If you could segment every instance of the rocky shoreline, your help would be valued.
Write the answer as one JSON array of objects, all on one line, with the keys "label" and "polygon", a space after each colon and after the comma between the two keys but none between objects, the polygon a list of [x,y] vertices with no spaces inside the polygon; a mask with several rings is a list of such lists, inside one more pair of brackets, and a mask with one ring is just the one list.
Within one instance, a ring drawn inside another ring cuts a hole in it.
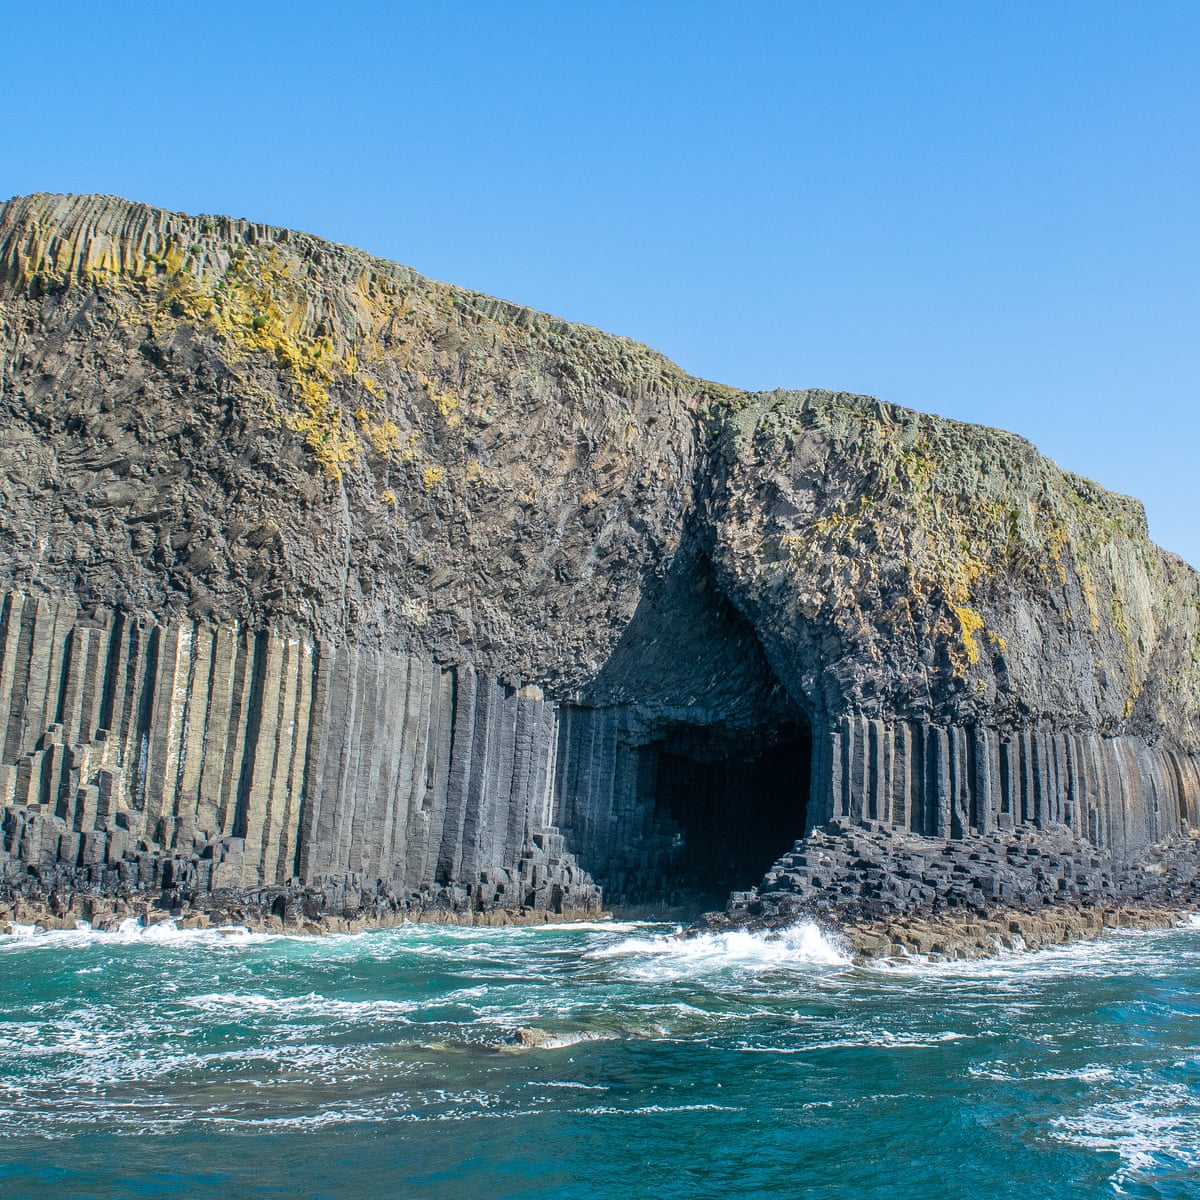
[{"label": "rocky shoreline", "polygon": [[1173,908],[1154,906],[1069,909],[1062,906],[1050,906],[1040,912],[1001,908],[988,914],[941,914],[929,917],[846,924],[836,932],[846,942],[856,962],[919,957],[934,961],[989,958],[1007,952],[1034,951],[1096,938],[1109,929],[1163,929],[1175,927],[1194,908]]},{"label": "rocky shoreline", "polygon": [[[705,914],[682,935],[741,930],[771,934],[803,921],[814,921],[860,964],[883,959],[974,959],[1045,948],[1098,937],[1108,929],[1169,929],[1200,907],[1200,840],[1182,839],[1151,848],[1137,865],[1122,865],[1063,831],[1047,830],[952,841],[896,835],[885,828],[835,825],[813,831],[769,870],[759,888],[733,894],[725,911]],[[113,892],[47,863],[45,872],[30,866],[19,877],[9,873],[0,890],[0,934],[28,925],[42,930],[117,929],[131,919],[146,927],[168,921],[183,930],[234,930],[313,936],[356,933],[413,923],[497,927],[612,919],[594,888],[576,905],[478,908],[449,890],[404,898],[359,880],[327,880],[319,887],[207,890],[164,886],[133,880]],[[664,914],[617,912],[616,916],[647,919]]]},{"label": "rocky shoreline", "polygon": [[[725,910],[713,913],[646,907],[615,910],[619,918],[694,921],[684,934],[739,929],[769,934],[808,919],[844,945],[856,962],[915,957],[938,961],[1034,950],[1093,937],[1111,928],[1166,929],[1200,906],[1200,838],[1179,838],[1150,847],[1130,864],[1056,826],[943,839],[898,832],[882,823],[841,821],[815,828],[770,867],[757,888],[733,893]],[[504,906],[502,888],[447,886],[408,891],[357,875],[257,888],[206,888],[205,860],[158,854],[148,847],[129,847],[119,860],[82,866],[63,861],[63,837],[30,839],[31,824],[18,809],[7,809],[4,823],[17,856],[5,853],[0,874],[0,931],[31,925],[44,930],[117,929],[130,919],[148,927],[169,920],[179,929],[232,929],[299,935],[346,934],[416,923],[493,927],[609,919],[599,888],[569,863],[523,894],[528,904]],[[44,832],[58,822],[44,816],[36,831]]]},{"label": "rocky shoreline", "polygon": [[1094,938],[1110,928],[1166,929],[1200,906],[1200,840],[1184,837],[1147,848],[1136,863],[1120,863],[1110,854],[1055,828],[945,840],[899,834],[881,825],[834,823],[812,832],[772,866],[757,889],[734,894],[724,912],[705,914],[706,929],[777,930],[807,918],[844,942],[857,961],[917,956],[935,959],[976,958]]},{"label": "rocky shoreline", "polygon": [[380,908],[342,914],[306,911],[302,905],[278,912],[255,896],[234,893],[209,895],[192,901],[169,897],[135,895],[116,899],[79,894],[67,896],[14,895],[0,901],[0,935],[12,934],[15,927],[32,926],[41,931],[71,931],[83,926],[102,932],[113,932],[132,919],[146,928],[169,921],[181,930],[241,930],[302,936],[360,933],[410,924],[430,924],[491,927],[540,925],[606,919],[610,915],[599,910],[571,909],[560,912],[535,909],[493,909],[485,911],[457,911],[446,908]]},{"label": "rocky shoreline", "polygon": [[9,923],[41,925],[45,929],[72,929],[80,920],[99,930],[114,929],[131,917],[147,925],[171,919],[181,928],[214,928],[233,924],[257,931],[318,934],[359,932],[413,922],[467,925],[527,925],[596,918],[601,912],[601,890],[575,865],[558,833],[541,835],[522,852],[515,870],[494,869],[478,872],[471,883],[426,884],[415,887],[358,874],[319,876],[307,883],[296,877],[276,885],[248,887],[222,883],[230,862],[238,879],[244,838],[217,838],[188,852],[165,853],[128,832],[129,814],[119,812],[104,830],[81,834],[42,805],[0,807],[0,931]]},{"label": "rocky shoreline", "polygon": [[[993,957],[1004,954],[1033,951],[1094,939],[1113,929],[1157,930],[1175,927],[1200,904],[1173,906],[1154,904],[1073,908],[1050,904],[1041,911],[1000,907],[986,913],[956,912],[899,915],[887,920],[838,920],[825,915],[818,921],[828,936],[845,947],[857,965],[880,960],[924,959],[932,962]],[[69,900],[16,897],[0,903],[0,935],[11,935],[21,927],[33,926],[37,931],[70,931],[81,927],[114,932],[130,919],[147,928],[170,920],[178,930],[245,931],[305,936],[360,933],[412,924],[432,924],[475,927],[527,926],[613,919],[611,912],[498,909],[485,912],[459,912],[435,908],[340,916],[324,913],[278,915],[243,896],[228,896],[205,908],[135,897],[114,900],[76,895]],[[684,936],[735,928],[776,932],[803,918],[799,913],[784,921],[723,920],[711,913],[704,922],[686,928]]]}]

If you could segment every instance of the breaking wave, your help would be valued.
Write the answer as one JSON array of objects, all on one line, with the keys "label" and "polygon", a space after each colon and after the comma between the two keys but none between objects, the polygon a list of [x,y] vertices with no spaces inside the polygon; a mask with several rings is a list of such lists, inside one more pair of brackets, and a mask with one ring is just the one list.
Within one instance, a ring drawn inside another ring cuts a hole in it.
[{"label": "breaking wave", "polygon": [[847,967],[851,960],[848,950],[810,921],[772,932],[755,932],[738,930],[681,935],[631,936],[591,951],[593,959],[609,961],[615,969],[643,981],[662,981],[724,973],[753,974],[785,972],[811,972],[813,968]]}]

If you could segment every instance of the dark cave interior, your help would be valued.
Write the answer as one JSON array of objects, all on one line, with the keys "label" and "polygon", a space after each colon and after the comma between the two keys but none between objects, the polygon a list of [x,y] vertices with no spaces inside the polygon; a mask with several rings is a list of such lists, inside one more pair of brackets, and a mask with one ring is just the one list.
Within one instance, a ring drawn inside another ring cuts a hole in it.
[{"label": "dark cave interior", "polygon": [[811,776],[812,738],[806,725],[790,723],[767,733],[732,734],[704,726],[680,725],[669,731],[665,737],[642,748],[642,754],[651,759],[650,769],[643,768],[642,779],[652,786],[656,825],[671,837],[669,855],[662,865],[671,893],[706,898],[723,905],[729,892],[754,886],[769,866],[804,833]]},{"label": "dark cave interior", "polygon": [[700,911],[725,905],[730,891],[751,888],[805,830],[811,780],[812,731],[800,698],[777,675],[753,626],[726,595],[711,561],[697,544],[682,547],[664,578],[648,587],[628,625],[583,701],[562,708],[557,783],[560,820],[569,846],[604,890],[606,902],[617,909]]}]

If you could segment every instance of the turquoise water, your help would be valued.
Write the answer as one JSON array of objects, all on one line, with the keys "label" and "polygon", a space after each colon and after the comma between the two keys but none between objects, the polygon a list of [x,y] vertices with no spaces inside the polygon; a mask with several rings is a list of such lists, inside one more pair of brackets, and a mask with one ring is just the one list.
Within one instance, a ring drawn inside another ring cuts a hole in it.
[{"label": "turquoise water", "polygon": [[419,927],[328,940],[129,929],[119,934],[64,933],[0,938],[0,1197],[425,1197],[448,1198],[809,1197],[833,1200],[1200,1196],[1200,929],[1112,934],[1092,945],[974,964],[908,964],[880,970],[852,966],[810,927],[776,940],[745,934],[675,940],[664,926],[598,925],[486,930]]}]

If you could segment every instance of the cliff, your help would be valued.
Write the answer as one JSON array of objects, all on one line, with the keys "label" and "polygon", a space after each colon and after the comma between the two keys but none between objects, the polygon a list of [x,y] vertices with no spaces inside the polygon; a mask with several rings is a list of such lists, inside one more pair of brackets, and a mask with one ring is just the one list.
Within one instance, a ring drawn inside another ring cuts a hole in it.
[{"label": "cliff", "polygon": [[747,886],[808,829],[839,819],[948,838],[1052,827],[1126,859],[1200,825],[1200,581],[1190,567],[1150,543],[1140,505],[1060,470],[1020,438],[838,393],[747,394],[695,379],[640,345],[445,284],[305,234],[227,218],[184,217],[106,197],[29,196],[0,207],[0,572],[8,590],[0,617],[0,799],[9,868],[83,886],[364,889],[394,905],[585,910],[600,902],[653,903]]}]

